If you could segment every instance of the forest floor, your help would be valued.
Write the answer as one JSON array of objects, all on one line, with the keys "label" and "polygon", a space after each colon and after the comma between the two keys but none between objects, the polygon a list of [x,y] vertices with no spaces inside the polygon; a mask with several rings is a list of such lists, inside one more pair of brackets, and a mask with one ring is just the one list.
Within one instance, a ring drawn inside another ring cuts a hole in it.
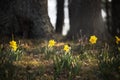
[{"label": "forest floor", "polygon": [[[79,41],[80,40],[76,41],[63,41],[65,42],[60,41],[56,41],[56,45],[55,43],[53,54],[51,54],[49,58],[46,58],[45,54],[45,50],[48,45],[49,40],[43,41],[45,40],[36,40],[18,39],[17,42],[19,46],[22,51],[23,54],[20,60],[16,61],[13,62],[14,66],[14,71],[11,72],[13,77],[11,80],[103,80],[100,75],[100,73],[98,65],[97,53],[98,51],[90,47],[92,46],[89,45],[80,47],[84,44]],[[53,59],[55,55],[61,55],[61,54],[63,50],[64,45],[65,45],[68,44],[70,45],[72,49],[71,48],[72,53],[71,51],[72,56],[79,56],[81,61],[80,69],[77,70],[78,74],[74,75],[74,71],[73,73],[71,77],[70,79],[69,77],[69,71],[67,69],[63,69],[57,77],[58,78],[54,78],[55,76],[55,66],[54,61]],[[7,78],[5,79],[7,80]],[[0,80],[2,80],[1,78]],[[5,80],[4,78],[3,80]]]},{"label": "forest floor", "polygon": [[[45,59],[44,51],[42,51],[40,50],[48,44],[45,42],[42,43],[38,41],[37,42],[35,41],[36,42],[27,41],[27,43],[25,39],[25,43],[24,41],[22,44],[25,50],[25,54],[26,52],[27,54],[23,56],[23,57],[20,61],[16,62],[16,66],[18,66],[24,69],[23,70],[22,74],[23,73],[24,73],[22,77],[21,75],[22,78],[23,76],[26,77],[24,76],[25,72],[24,71],[31,72],[29,73],[32,80],[53,80],[54,78],[54,68],[53,59],[49,58],[51,59]],[[99,80],[97,71],[97,60],[95,58],[87,59],[86,57],[86,61],[85,59],[81,67],[80,74],[75,77],[74,80]],[[68,76],[67,75],[63,73],[62,76],[61,74],[57,80],[68,80]],[[55,47],[57,48],[61,48],[61,46],[65,45],[63,44],[68,44],[68,43],[70,44],[71,42],[62,42],[60,43],[61,42],[57,43]],[[75,46],[79,44],[77,43],[73,43],[75,44],[71,46]],[[77,55],[78,55],[81,53],[73,52]],[[28,79],[23,79],[26,80]],[[21,72],[21,70],[19,71]],[[30,69],[27,69],[28,68]]]}]

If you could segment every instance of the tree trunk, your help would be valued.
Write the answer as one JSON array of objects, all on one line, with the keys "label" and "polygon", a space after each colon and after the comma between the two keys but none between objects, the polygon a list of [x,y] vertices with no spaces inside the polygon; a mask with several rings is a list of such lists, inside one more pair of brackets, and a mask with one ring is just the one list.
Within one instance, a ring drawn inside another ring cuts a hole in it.
[{"label": "tree trunk", "polygon": [[106,18],[106,25],[107,23],[109,33],[111,33],[112,26],[111,13],[111,2],[108,1],[110,0],[105,0],[105,4],[106,14],[107,15]]},{"label": "tree trunk", "polygon": [[84,36],[84,35],[86,36],[95,35],[101,38],[102,39],[105,34],[106,30],[103,20],[101,13],[101,0],[69,0],[69,9],[70,25],[70,31],[68,33],[68,38],[75,38],[75,39],[80,37],[81,35]]},{"label": "tree trunk", "polygon": [[119,35],[120,37],[120,1],[118,0],[112,0],[112,30],[111,28],[112,32],[111,30],[113,36],[118,36]]},{"label": "tree trunk", "polygon": [[56,26],[56,33],[62,34],[62,32],[64,21],[64,0],[57,0],[57,13]]},{"label": "tree trunk", "polygon": [[[47,0],[6,0],[6,3],[5,0],[1,0],[0,2],[2,2],[0,8],[0,18],[2,18],[0,22],[0,32],[2,31],[3,33],[2,34],[8,35],[6,34],[10,34],[14,33],[12,34],[19,36],[17,35],[22,35],[23,37],[38,38],[42,38],[47,36],[53,32],[53,28],[50,22],[48,15],[47,4]],[[5,33],[4,31],[5,29]]]}]

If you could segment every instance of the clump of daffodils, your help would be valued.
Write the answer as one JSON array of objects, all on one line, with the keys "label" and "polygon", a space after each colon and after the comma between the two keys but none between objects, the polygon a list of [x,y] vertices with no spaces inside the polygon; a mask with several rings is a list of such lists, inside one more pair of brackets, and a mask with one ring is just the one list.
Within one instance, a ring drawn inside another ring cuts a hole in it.
[{"label": "clump of daffodils", "polygon": [[66,53],[70,52],[71,48],[70,46],[66,45],[64,45],[64,49],[63,49]]},{"label": "clump of daffodils", "polygon": [[115,36],[116,40],[116,44],[119,44],[120,42],[120,38],[117,36]]},{"label": "clump of daffodils", "polygon": [[9,45],[13,51],[16,51],[18,47],[17,48],[17,44],[16,41],[13,40],[9,42]]},{"label": "clump of daffodils", "polygon": [[95,44],[96,43],[98,38],[94,35],[92,37],[91,35],[89,41],[91,44]]},{"label": "clump of daffodils", "polygon": [[55,42],[56,44],[55,40],[49,40],[49,41],[48,47],[52,47],[55,46]]}]

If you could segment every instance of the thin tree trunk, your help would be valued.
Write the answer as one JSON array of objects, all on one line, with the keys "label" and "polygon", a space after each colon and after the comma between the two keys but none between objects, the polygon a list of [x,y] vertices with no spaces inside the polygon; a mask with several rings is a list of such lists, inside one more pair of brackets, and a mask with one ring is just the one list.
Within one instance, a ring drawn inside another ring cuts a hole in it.
[{"label": "thin tree trunk", "polygon": [[111,2],[110,4],[109,0],[106,0],[105,4],[106,14],[107,15],[106,18],[106,23],[108,27],[108,30],[111,34],[111,26],[112,28],[111,22],[112,24],[111,17]]},{"label": "thin tree trunk", "polygon": [[64,23],[64,0],[57,0],[57,13],[56,26],[56,31],[55,29],[56,33],[62,34],[62,31]]}]

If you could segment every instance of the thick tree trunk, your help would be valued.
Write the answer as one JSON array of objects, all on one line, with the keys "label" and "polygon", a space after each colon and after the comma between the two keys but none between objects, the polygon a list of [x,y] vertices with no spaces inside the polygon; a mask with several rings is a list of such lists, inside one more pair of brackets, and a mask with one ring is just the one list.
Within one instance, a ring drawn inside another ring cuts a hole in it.
[{"label": "thick tree trunk", "polygon": [[120,1],[118,0],[112,0],[112,27],[111,31],[113,36],[117,36],[115,35],[119,36],[118,35],[120,36]]},{"label": "thick tree trunk", "polygon": [[56,33],[62,34],[62,32],[64,21],[64,0],[57,0],[57,13],[56,26]]},{"label": "thick tree trunk", "polygon": [[106,31],[105,27],[101,13],[101,0],[69,0],[69,11],[70,15],[69,13],[70,19],[70,31],[68,33],[68,38],[79,38],[81,34],[82,35],[88,36],[92,35],[95,35],[101,38],[103,38],[104,34],[105,36]]},{"label": "thick tree trunk", "polygon": [[[0,1],[5,3],[2,4],[1,2],[1,4],[4,6],[0,6],[1,7],[0,10],[0,17],[2,17],[1,21],[0,22],[0,28],[3,28],[0,31],[2,31],[4,35],[5,34],[10,34],[14,33],[14,35],[22,35],[23,37],[38,38],[46,37],[48,35],[53,31],[53,28],[51,24],[48,16],[47,7],[47,0],[7,0],[7,2],[3,2],[5,1],[3,0]],[[8,6],[7,8],[5,7]],[[5,29],[5,33],[4,31]]]}]

